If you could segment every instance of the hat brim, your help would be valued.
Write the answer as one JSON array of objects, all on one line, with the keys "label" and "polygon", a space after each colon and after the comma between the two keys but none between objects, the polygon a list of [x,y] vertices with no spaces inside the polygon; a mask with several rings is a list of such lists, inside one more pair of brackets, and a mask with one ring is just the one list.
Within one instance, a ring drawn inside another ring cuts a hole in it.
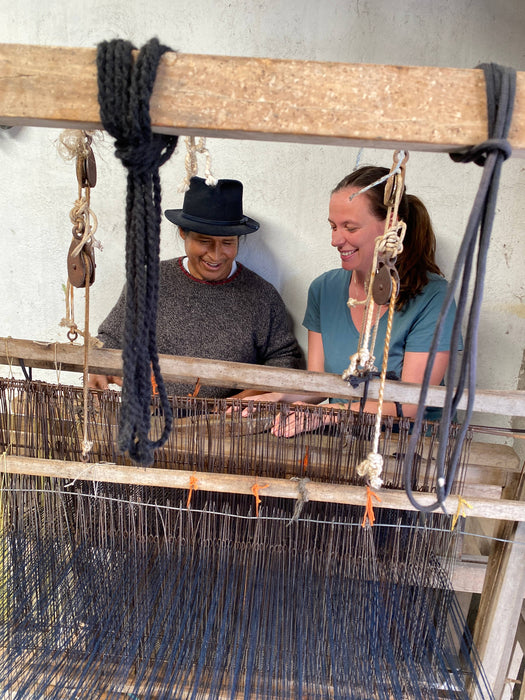
[{"label": "hat brim", "polygon": [[182,209],[165,210],[165,215],[168,220],[186,230],[193,231],[205,235],[226,237],[227,236],[239,236],[249,234],[259,230],[260,224],[255,220],[246,216],[243,217],[243,223],[231,225],[223,225],[219,223],[197,221],[193,218],[187,218]]}]

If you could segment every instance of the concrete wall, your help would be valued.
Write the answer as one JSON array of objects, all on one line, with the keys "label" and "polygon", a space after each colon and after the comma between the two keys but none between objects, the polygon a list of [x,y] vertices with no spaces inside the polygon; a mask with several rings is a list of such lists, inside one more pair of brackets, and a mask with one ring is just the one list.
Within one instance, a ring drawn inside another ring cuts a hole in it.
[{"label": "concrete wall", "polygon": [[[525,70],[525,9],[521,0],[398,0],[264,0],[153,0],[150,4],[133,0],[92,0],[86,3],[57,0],[47,2],[0,0],[0,42],[94,47],[101,39],[126,38],[140,46],[153,36],[180,52],[331,61],[466,67],[492,61]],[[66,342],[65,331],[58,325],[65,313],[62,286],[66,280],[66,257],[71,237],[69,213],[77,194],[74,164],[63,160],[57,151],[58,130],[17,127],[0,131],[0,300],[0,335]],[[262,222],[261,231],[246,239],[240,258],[276,285],[288,305],[301,343],[306,347],[306,335],[301,326],[308,285],[321,271],[338,266],[338,255],[331,249],[327,215],[329,190],[355,166],[358,150],[348,148],[208,139],[215,176],[240,178],[245,184],[245,210]],[[525,345],[524,298],[525,216],[521,200],[525,178],[525,162],[515,157],[504,164],[497,218],[490,253],[480,332],[478,387],[493,389],[516,389]],[[406,185],[427,204],[438,233],[440,265],[450,273],[481,174],[478,166],[453,164],[448,156],[411,152]],[[124,227],[125,173],[113,154],[112,140],[106,133],[94,144],[100,179],[92,193],[92,207],[99,220],[98,236],[105,249],[97,255],[97,279],[91,294],[91,325],[96,328],[115,300],[124,282]],[[176,191],[184,173],[185,148],[182,138],[176,154],[162,169],[163,207],[179,207],[183,197]],[[167,221],[162,228],[162,257],[176,256],[183,250]],[[392,151],[365,149],[360,162],[391,166]],[[76,318],[82,323],[83,294],[76,293]],[[500,418],[494,422],[509,424],[508,419]]]}]

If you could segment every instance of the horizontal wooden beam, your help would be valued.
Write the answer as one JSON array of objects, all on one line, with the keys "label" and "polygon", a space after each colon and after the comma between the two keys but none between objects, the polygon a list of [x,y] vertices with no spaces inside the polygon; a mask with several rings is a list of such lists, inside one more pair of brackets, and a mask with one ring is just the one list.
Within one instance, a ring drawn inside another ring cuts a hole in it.
[{"label": "horizontal wooden beam", "polygon": [[[483,71],[474,69],[396,66],[182,54],[169,52],[162,57],[150,105],[153,128],[157,132],[217,137],[395,148],[443,152],[456,150],[483,141],[487,136],[486,98]],[[0,124],[48,126],[89,129],[101,128],[97,96],[96,49],[0,44]],[[525,72],[517,74],[517,98],[509,138],[516,155],[525,156]]]},{"label": "horizontal wooden beam", "polygon": [[[0,456],[0,468],[3,472],[62,478],[70,480],[97,481],[186,489],[195,487],[202,491],[253,495],[252,487],[257,483],[265,489],[260,490],[260,498],[273,497],[300,500],[305,492],[309,501],[346,504],[367,507],[367,491],[365,487],[311,481],[299,483],[289,479],[246,476],[237,474],[226,474],[120,465],[105,463],[88,463],[4,455]],[[468,516],[510,521],[525,521],[525,502],[497,499],[469,497]],[[381,501],[374,501],[374,507],[408,511],[416,510],[409,500],[405,492],[382,488],[379,492]],[[456,513],[460,505],[459,496],[449,496],[444,503],[449,514]],[[430,493],[416,493],[417,500],[423,507],[435,503],[435,495]]]},{"label": "horizontal wooden beam", "polygon": [[[338,375],[224,361],[161,355],[160,364],[164,380],[175,382],[182,381],[195,383],[199,378],[202,384],[237,389],[256,389],[289,393],[304,392],[316,396],[350,399],[362,397],[363,385],[353,388]],[[84,348],[79,345],[0,337],[0,365],[19,365],[20,358],[27,367],[79,372],[83,370]],[[476,392],[474,410],[481,413],[512,416],[525,416],[525,391],[501,391],[481,390]],[[89,353],[90,372],[112,375],[122,375],[122,364],[121,351],[102,348],[92,348]],[[397,381],[386,381],[384,400],[416,404],[419,400],[420,385]],[[443,406],[445,387],[429,387],[426,405]],[[367,393],[370,399],[378,399],[379,379],[372,379]],[[460,400],[458,408],[466,408],[466,395]]]}]

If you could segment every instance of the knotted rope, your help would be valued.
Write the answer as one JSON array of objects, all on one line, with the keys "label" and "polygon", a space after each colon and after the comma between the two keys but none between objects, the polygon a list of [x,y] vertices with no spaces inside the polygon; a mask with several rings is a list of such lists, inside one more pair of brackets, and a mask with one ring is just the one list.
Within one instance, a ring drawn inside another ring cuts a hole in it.
[{"label": "knotted rope", "polygon": [[185,142],[187,150],[185,161],[186,174],[181,183],[178,189],[179,192],[183,193],[189,190],[191,177],[198,175],[198,167],[197,154],[201,154],[205,156],[205,167],[204,172],[206,185],[213,187],[217,185],[218,180],[213,175],[211,171],[211,156],[206,146],[206,139],[202,136],[197,143],[194,136],[185,137]]},{"label": "knotted rope", "polygon": [[[369,284],[367,290],[366,304],[362,330],[360,334],[358,351],[350,357],[350,365],[342,374],[343,379],[353,384],[356,377],[367,377],[376,370],[374,366],[375,357],[373,354],[379,321],[381,305],[386,302],[383,298],[377,304],[374,292],[374,281],[378,270],[381,265],[387,274],[391,286],[388,298],[389,307],[383,354],[383,362],[380,376],[378,400],[372,449],[365,459],[358,465],[356,470],[359,475],[365,478],[367,483],[374,488],[380,488],[383,482],[380,476],[383,468],[383,459],[379,452],[379,440],[390,342],[396,298],[399,290],[399,278],[395,265],[398,256],[403,250],[403,241],[406,230],[406,223],[398,219],[398,210],[404,188],[404,172],[408,154],[402,151],[394,153],[394,163],[388,175],[357,192],[352,197],[362,193],[387,180],[385,188],[384,202],[387,207],[384,233],[376,239]],[[359,302],[350,298],[347,303],[350,308]],[[370,340],[373,327],[373,336]]]},{"label": "knotted rope", "polygon": [[[177,144],[177,137],[152,133],[149,106],[158,65],[162,55],[170,48],[160,45],[155,37],[142,47],[134,63],[132,52],[134,48],[130,42],[119,40],[99,43],[97,51],[98,85],[101,120],[104,127],[115,139],[115,154],[122,162],[127,171],[126,234],[126,308],[123,347],[123,379],[121,415],[119,429],[119,450],[128,452],[131,458],[140,464],[149,465],[153,462],[154,450],[164,444],[172,427],[173,418],[159,364],[156,339],[161,209],[161,191],[159,169],[171,156]],[[155,441],[149,439],[151,415],[151,372],[157,385],[164,419],[164,427],[161,437]]]},{"label": "knotted rope", "polygon": [[[458,463],[471,418],[475,396],[477,344],[480,311],[483,295],[487,255],[494,218],[501,166],[511,153],[511,148],[507,138],[511,122],[516,88],[516,74],[514,69],[491,64],[483,64],[478,67],[484,70],[486,86],[489,139],[482,143],[458,153],[450,154],[455,162],[473,162],[484,167],[478,190],[458,254],[446,297],[439,316],[430,350],[422,385],[414,427],[405,456],[405,488],[411,503],[421,511],[430,512],[440,507],[445,511],[444,503],[451,491]],[[412,465],[422,424],[431,371],[448,312],[459,285],[460,290],[450,344],[451,351],[446,380],[447,386],[440,431],[442,437],[436,459],[437,481],[437,498],[435,503],[429,506],[420,505],[414,497],[411,484]],[[452,421],[465,387],[467,392],[467,406],[464,419],[453,449],[448,459],[448,469],[444,467],[447,456],[447,439]],[[458,372],[459,358],[454,350],[458,347],[463,319],[467,308],[467,299],[478,235],[476,272],[468,318],[467,328],[461,365]]]}]

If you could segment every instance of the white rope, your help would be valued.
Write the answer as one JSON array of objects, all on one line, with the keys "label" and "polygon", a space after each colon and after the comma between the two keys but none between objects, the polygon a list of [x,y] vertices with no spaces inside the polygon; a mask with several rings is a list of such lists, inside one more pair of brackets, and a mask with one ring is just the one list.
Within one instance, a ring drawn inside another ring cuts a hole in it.
[{"label": "white rope", "polygon": [[398,173],[401,170],[402,164],[406,154],[404,150],[400,150],[397,155],[398,155],[398,159],[396,164],[394,168],[386,175],[360,190],[354,193],[349,197],[349,201],[351,201],[357,196],[364,193],[369,190],[378,185],[381,184]]},{"label": "white rope", "polygon": [[206,139],[201,136],[196,144],[194,135],[185,138],[187,153],[185,160],[186,174],[177,190],[182,193],[186,192],[190,186],[190,181],[192,177],[198,174],[198,167],[197,154],[201,154],[205,156],[205,168],[204,172],[206,185],[214,187],[218,181],[212,174],[211,169],[211,157],[206,145]]}]

